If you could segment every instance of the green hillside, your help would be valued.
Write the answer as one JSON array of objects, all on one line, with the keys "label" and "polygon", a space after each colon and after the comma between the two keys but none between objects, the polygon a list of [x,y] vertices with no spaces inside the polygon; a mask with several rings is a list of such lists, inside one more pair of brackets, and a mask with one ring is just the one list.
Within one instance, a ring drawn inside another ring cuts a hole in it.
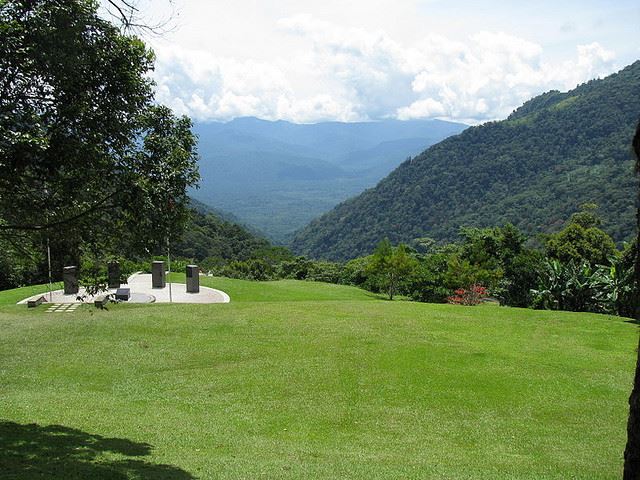
[{"label": "green hillside", "polygon": [[326,122],[315,124],[296,124],[283,121],[272,122],[255,118],[239,118],[227,123],[209,122],[195,124],[194,130],[199,136],[200,171],[201,175],[200,188],[191,194],[208,204],[232,213],[244,223],[263,231],[270,239],[283,243],[298,229],[344,200],[374,185],[402,162],[408,156],[416,154],[450,135],[460,133],[467,125],[434,120],[360,122],[356,123]]},{"label": "green hillside", "polygon": [[549,92],[526,103],[505,120],[470,128],[433,146],[417,157],[403,163],[375,187],[341,204],[297,233],[291,245],[296,252],[318,258],[343,259],[369,253],[380,239],[388,236],[393,243],[427,236],[439,240],[454,240],[460,226],[491,226],[510,222],[529,234],[554,231],[584,202],[598,203],[604,221],[603,228],[618,241],[631,238],[634,230],[634,207],[636,183],[630,145],[640,112],[640,61],[607,78],[588,82],[567,93]]},{"label": "green hillside", "polygon": [[56,314],[12,304],[35,288],[0,293],[0,477],[15,480],[52,479],[145,479],[338,478],[365,479],[428,478],[465,479],[620,479],[626,434],[627,400],[633,376],[638,327],[619,317],[486,306],[470,307],[383,301],[357,288],[300,281],[258,282],[205,278],[203,284],[228,291],[232,303],[213,305],[111,305],[105,312],[88,305],[73,313]]},{"label": "green hillside", "polygon": [[239,224],[233,215],[215,210],[197,200],[191,199],[191,218],[179,241],[172,248],[174,256],[189,258],[199,262],[207,258],[218,259],[222,261],[239,260],[246,260],[256,255],[259,251],[271,248],[271,244],[257,232],[250,228]]}]

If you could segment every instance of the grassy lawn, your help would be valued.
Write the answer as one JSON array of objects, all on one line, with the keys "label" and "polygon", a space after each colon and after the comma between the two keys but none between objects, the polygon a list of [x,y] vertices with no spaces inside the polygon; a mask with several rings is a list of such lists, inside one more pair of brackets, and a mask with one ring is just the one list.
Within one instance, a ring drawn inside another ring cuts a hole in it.
[{"label": "grassy lawn", "polygon": [[386,301],[351,287],[292,281],[259,283],[207,277],[202,283],[228,292],[233,302],[215,305],[113,305],[105,312],[86,306],[73,313],[51,313],[12,304],[36,290],[0,292],[0,479],[86,478],[141,479],[366,478],[503,479],[620,478],[629,392],[631,387],[638,327],[619,318],[599,315],[533,311],[490,306],[466,307]]}]

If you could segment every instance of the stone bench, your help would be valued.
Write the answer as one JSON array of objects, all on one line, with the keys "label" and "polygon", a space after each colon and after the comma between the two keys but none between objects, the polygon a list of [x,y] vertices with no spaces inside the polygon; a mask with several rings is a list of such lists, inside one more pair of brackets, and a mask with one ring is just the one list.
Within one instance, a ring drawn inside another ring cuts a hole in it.
[{"label": "stone bench", "polygon": [[94,306],[101,309],[104,309],[109,302],[110,301],[108,295],[100,295],[94,299]]},{"label": "stone bench", "polygon": [[129,301],[130,297],[131,297],[130,288],[118,288],[116,291],[115,295],[115,299],[118,300],[125,301]]},{"label": "stone bench", "polygon": [[46,300],[44,296],[40,296],[40,297],[34,300],[30,300],[27,302],[28,308],[34,308],[40,305],[44,302],[46,302]]}]

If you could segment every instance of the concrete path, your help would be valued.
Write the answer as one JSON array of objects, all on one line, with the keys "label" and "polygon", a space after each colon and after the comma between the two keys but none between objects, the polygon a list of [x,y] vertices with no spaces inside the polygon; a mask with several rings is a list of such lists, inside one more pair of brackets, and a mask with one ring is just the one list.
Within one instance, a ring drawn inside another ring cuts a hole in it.
[{"label": "concrete path", "polygon": [[[137,273],[128,278],[128,284],[123,284],[122,288],[131,288],[131,297],[128,303],[169,303],[169,284],[164,288],[152,288],[152,274]],[[230,297],[223,291],[201,286],[199,293],[186,293],[186,284],[180,283],[171,283],[171,299],[173,303],[230,303]],[[80,289],[79,294],[65,295],[62,289],[51,292],[51,298],[49,292],[40,294],[22,300],[17,304],[25,304],[30,300],[34,300],[40,297],[44,297],[47,303],[68,304],[83,303],[77,300],[77,296],[84,294],[84,289]],[[94,297],[87,297],[84,303],[93,303]],[[111,289],[106,293],[115,293],[115,289]]]}]

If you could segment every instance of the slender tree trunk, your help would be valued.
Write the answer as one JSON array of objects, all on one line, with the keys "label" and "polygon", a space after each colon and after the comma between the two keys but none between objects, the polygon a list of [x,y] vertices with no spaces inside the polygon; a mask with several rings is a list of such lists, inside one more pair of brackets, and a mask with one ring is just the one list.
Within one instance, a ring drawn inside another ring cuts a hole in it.
[{"label": "slender tree trunk", "polygon": [[638,357],[636,364],[636,368],[634,380],[634,386],[629,399],[629,404],[630,408],[627,426],[627,442],[624,454],[624,467],[623,480],[636,480],[640,479],[640,357]]},{"label": "slender tree trunk", "polygon": [[[629,400],[630,407],[627,428],[627,442],[624,454],[624,467],[623,480],[640,480],[640,340],[639,340],[633,390],[632,391]],[[634,285],[633,306],[634,316],[636,320],[640,320],[640,304],[639,300],[640,292],[640,207],[637,213],[637,226],[636,255],[634,271]],[[637,172],[640,166],[640,125],[639,123],[633,142],[633,147],[637,158],[636,167]]]}]

